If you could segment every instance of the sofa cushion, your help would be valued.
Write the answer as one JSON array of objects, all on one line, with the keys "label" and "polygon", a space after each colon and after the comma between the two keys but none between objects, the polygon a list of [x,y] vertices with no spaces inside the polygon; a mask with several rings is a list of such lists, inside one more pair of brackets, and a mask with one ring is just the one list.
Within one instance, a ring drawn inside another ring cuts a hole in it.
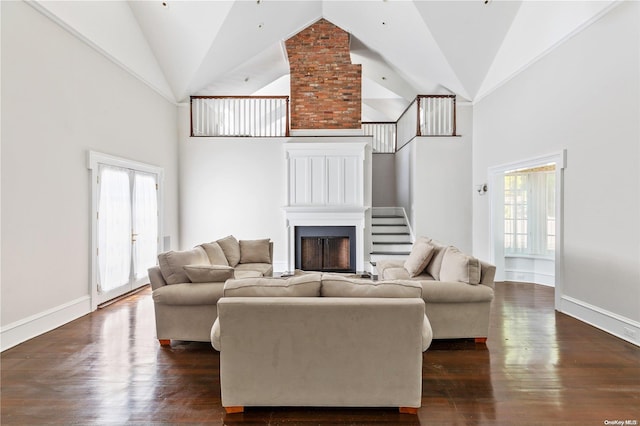
[{"label": "sofa cushion", "polygon": [[220,265],[187,265],[183,267],[187,276],[192,283],[217,282],[224,282],[228,279],[234,278],[234,271],[232,267]]},{"label": "sofa cushion", "polygon": [[448,281],[461,282],[475,285],[480,282],[481,272],[479,260],[462,252],[455,247],[451,246],[446,249],[439,273],[440,281]]},{"label": "sofa cushion", "polygon": [[366,279],[359,279],[333,274],[323,274],[322,279],[321,296],[326,297],[355,297],[388,298],[418,298],[422,297],[422,288],[419,282],[409,281],[373,281]]},{"label": "sofa cushion", "polygon": [[260,278],[264,276],[260,271],[252,270],[240,270],[236,269],[234,272],[234,278],[236,279],[253,278]]},{"label": "sofa cushion", "polygon": [[215,283],[183,283],[164,286],[153,291],[152,298],[156,304],[173,305],[211,305],[215,306],[223,294],[224,283],[217,282]]},{"label": "sofa cushion", "polygon": [[228,280],[225,284],[223,293],[224,297],[316,297],[320,295],[321,278],[321,274],[304,274],[306,275],[295,276],[287,278],[249,278]]},{"label": "sofa cushion", "polygon": [[205,243],[200,245],[205,251],[212,265],[221,265],[228,266],[229,264],[224,252],[221,247],[217,242],[213,242],[209,243]]},{"label": "sofa cushion", "polygon": [[[236,278],[247,277],[251,276],[252,277],[269,276],[273,276],[273,269],[272,264],[268,263],[247,263],[245,264],[241,263],[235,266],[236,274]],[[241,276],[244,272],[255,272],[256,274],[249,275],[245,275]]]},{"label": "sofa cushion", "polygon": [[415,277],[411,278],[408,272],[404,267],[404,260],[388,259],[384,259],[376,262],[376,268],[379,278],[385,280],[433,280],[433,277],[431,276],[425,271]]},{"label": "sofa cushion", "polygon": [[240,259],[239,263],[243,264],[252,263],[271,263],[270,248],[270,239],[260,239],[256,240],[239,240],[240,254]]},{"label": "sofa cushion", "polygon": [[194,249],[185,251],[170,251],[162,253],[158,255],[159,266],[163,277],[168,284],[175,284],[189,282],[189,279],[183,267],[187,265],[210,265],[208,256],[202,247],[195,247]]},{"label": "sofa cushion", "polygon": [[422,273],[434,254],[435,247],[431,244],[425,241],[419,241],[413,244],[412,249],[409,256],[404,263],[404,267],[407,271],[410,277],[414,277]]},{"label": "sofa cushion", "polygon": [[447,246],[444,245],[435,240],[429,240],[430,244],[434,246],[434,252],[433,256],[430,261],[426,266],[425,271],[436,280],[440,280],[440,271],[442,263]]},{"label": "sofa cushion", "polygon": [[232,234],[226,237],[216,241],[219,245],[224,253],[229,265],[235,267],[239,263],[240,259],[240,246],[238,241]]}]

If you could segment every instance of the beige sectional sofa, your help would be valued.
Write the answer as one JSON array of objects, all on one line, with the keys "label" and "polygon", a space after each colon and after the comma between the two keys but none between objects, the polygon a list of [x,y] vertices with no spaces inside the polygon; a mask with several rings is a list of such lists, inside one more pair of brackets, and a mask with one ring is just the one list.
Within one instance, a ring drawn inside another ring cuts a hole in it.
[{"label": "beige sectional sofa", "polygon": [[494,287],[495,267],[461,252],[453,246],[448,246],[426,237],[419,237],[414,244],[410,256],[406,261],[396,260],[383,260],[376,262],[378,277],[384,280],[409,280],[419,283],[422,288],[422,296],[426,305],[426,313],[432,326],[434,339],[473,338],[479,342],[485,342],[488,335],[491,305],[494,297]]},{"label": "beige sectional sofa", "polygon": [[421,404],[422,384],[422,353],[431,343],[431,328],[425,315],[421,285],[410,281],[374,282],[341,275],[313,273],[300,273],[294,277],[283,279],[248,278],[228,280],[224,287],[224,295],[218,302],[218,317],[211,331],[211,343],[220,353],[220,372],[222,404],[229,413],[244,411],[244,406],[264,406],[399,407],[402,412],[416,413]]},{"label": "beige sectional sofa", "polygon": [[217,316],[217,302],[222,296],[225,281],[232,278],[273,276],[273,245],[268,239],[254,240],[237,240],[233,235],[213,242],[202,244],[191,250],[165,252],[158,256],[159,265],[148,270],[154,303],[157,335],[161,345],[169,345],[171,339],[191,341],[210,341],[210,330]]}]

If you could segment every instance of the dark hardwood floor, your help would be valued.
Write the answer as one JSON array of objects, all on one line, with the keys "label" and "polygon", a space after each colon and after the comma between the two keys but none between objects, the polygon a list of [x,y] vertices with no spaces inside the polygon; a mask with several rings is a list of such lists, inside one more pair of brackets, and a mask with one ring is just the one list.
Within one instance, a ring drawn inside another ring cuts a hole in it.
[{"label": "dark hardwood floor", "polygon": [[1,425],[79,424],[86,425],[175,424],[182,423],[240,425],[282,424],[293,425],[413,425],[564,424],[577,425],[636,424],[640,423],[640,348],[553,310],[553,289],[533,284],[497,283],[489,337],[486,346],[465,340],[435,341],[424,355],[422,407],[417,415],[401,414],[394,409],[248,408],[246,413],[226,415],[220,404],[219,355],[207,343],[172,342],[171,348],[161,348],[155,338],[153,306],[149,289],[1,353]]}]

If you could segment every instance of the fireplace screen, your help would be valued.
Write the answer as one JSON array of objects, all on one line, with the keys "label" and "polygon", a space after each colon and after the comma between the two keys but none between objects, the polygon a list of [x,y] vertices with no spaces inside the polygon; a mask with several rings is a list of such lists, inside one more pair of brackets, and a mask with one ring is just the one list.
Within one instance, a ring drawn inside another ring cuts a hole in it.
[{"label": "fireplace screen", "polygon": [[350,246],[348,237],[303,237],[301,240],[301,269],[305,270],[326,271],[350,271]]},{"label": "fireplace screen", "polygon": [[296,268],[310,271],[345,272],[355,272],[355,227],[296,227]]}]

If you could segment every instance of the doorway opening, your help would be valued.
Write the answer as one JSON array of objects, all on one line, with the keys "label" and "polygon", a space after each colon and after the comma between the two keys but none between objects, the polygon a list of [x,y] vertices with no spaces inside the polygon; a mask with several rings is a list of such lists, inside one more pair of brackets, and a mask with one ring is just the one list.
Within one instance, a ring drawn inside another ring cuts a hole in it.
[{"label": "doorway opening", "polygon": [[562,258],[563,172],[566,160],[566,150],[558,153],[494,167],[489,169],[491,193],[491,249],[492,261],[496,266],[496,281],[521,281],[556,287],[556,307],[558,307],[562,293]]}]

